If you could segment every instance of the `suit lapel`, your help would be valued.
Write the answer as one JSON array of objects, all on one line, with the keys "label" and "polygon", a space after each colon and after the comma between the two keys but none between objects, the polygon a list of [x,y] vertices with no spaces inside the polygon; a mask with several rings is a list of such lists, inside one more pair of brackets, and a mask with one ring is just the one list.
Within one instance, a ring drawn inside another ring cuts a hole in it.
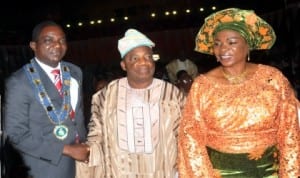
[{"label": "suit lapel", "polygon": [[57,90],[55,86],[49,77],[46,73],[40,66],[37,62],[36,64],[37,68],[37,71],[39,74],[41,81],[42,82],[45,89],[55,108],[57,108],[61,107],[62,102],[63,102],[62,98]]}]

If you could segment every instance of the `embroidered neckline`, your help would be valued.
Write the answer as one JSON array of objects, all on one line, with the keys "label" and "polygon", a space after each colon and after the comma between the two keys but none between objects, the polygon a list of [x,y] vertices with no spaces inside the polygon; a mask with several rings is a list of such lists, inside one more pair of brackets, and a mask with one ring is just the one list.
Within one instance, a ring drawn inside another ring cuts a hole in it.
[{"label": "embroidered neckline", "polygon": [[232,75],[225,72],[223,68],[222,70],[223,75],[227,81],[231,84],[239,84],[245,81],[246,80],[247,70],[246,68],[241,74],[236,75]]}]

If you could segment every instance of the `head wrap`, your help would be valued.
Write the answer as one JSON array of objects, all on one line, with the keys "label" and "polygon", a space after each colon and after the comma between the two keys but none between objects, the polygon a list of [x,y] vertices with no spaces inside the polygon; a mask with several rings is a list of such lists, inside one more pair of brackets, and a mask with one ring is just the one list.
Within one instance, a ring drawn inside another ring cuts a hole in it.
[{"label": "head wrap", "polygon": [[273,45],[275,43],[276,37],[275,33],[272,27],[265,21],[256,15],[253,10],[246,10],[235,8],[229,8],[217,12],[212,14],[205,18],[205,22],[200,29],[196,37],[196,44],[195,51],[202,53],[209,54],[213,54],[214,35],[219,32],[226,29],[233,30],[239,32],[249,45],[250,50],[255,49],[255,50],[264,49],[270,49]]},{"label": "head wrap", "polygon": [[137,47],[142,46],[147,46],[151,48],[155,46],[155,44],[148,38],[145,35],[138,31],[134,29],[129,29],[125,32],[125,36],[118,41],[118,49],[121,55],[121,58],[125,58],[123,57],[131,50]]}]

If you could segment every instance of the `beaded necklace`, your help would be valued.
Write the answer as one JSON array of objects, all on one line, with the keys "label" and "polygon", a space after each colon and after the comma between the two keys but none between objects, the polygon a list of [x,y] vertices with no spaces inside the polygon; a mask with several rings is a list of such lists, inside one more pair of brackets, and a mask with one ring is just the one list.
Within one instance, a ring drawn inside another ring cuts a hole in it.
[{"label": "beaded necklace", "polygon": [[57,138],[62,140],[67,137],[68,133],[68,129],[65,125],[61,124],[66,120],[68,119],[70,110],[71,110],[70,95],[70,81],[71,77],[69,69],[63,62],[61,63],[62,67],[62,80],[63,85],[62,89],[63,97],[63,102],[60,109],[59,110],[55,108],[48,95],[41,80],[36,68],[37,68],[36,65],[32,59],[29,64],[25,65],[24,68],[25,72],[35,91],[37,98],[42,105],[48,116],[49,120],[55,125],[53,132],[54,134]]}]

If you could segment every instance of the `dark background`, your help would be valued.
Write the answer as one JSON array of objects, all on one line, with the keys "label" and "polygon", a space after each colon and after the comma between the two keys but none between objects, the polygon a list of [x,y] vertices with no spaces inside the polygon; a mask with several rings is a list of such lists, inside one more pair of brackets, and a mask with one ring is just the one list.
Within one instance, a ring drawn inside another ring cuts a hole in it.
[{"label": "dark background", "polygon": [[[300,0],[81,0],[43,0],[39,1],[35,0],[9,0],[2,3],[0,7],[0,73],[2,81],[34,56],[28,45],[31,38],[31,31],[36,24],[43,20],[54,20],[64,27],[69,42],[67,54],[64,59],[78,65],[82,68],[87,81],[91,81],[94,74],[102,70],[119,70],[120,55],[117,49],[117,42],[128,28],[135,28],[146,34],[156,45],[154,51],[160,55],[159,65],[163,66],[171,60],[183,53],[198,65],[200,72],[205,72],[216,65],[214,57],[194,52],[195,37],[206,16],[214,12],[225,8],[234,7],[253,10],[273,27],[277,36],[277,40],[270,51],[251,51],[251,61],[270,64],[279,68],[289,79],[293,85],[298,86],[299,81],[300,41]],[[173,9],[177,11],[177,15],[164,16],[165,11],[172,13]],[[101,19],[103,23],[90,25],[89,21]],[[149,18],[152,12],[158,15],[154,18]],[[184,13],[186,8],[192,11],[188,14]],[[124,16],[128,16],[130,20],[124,21]],[[115,22],[109,22],[110,18],[115,18]],[[1,93],[3,93],[3,82],[1,82]],[[90,85],[85,85],[86,89],[90,91]],[[82,22],[83,26],[78,26],[78,22]],[[70,24],[71,28],[66,28],[66,24]],[[217,10],[211,10],[214,5]],[[205,9],[200,13],[200,7]]]},{"label": "dark background", "polygon": [[[73,28],[68,30],[68,34],[69,40],[80,40],[108,36],[118,35],[128,28],[134,26],[145,32],[161,30],[194,27],[199,27],[204,17],[212,12],[211,7],[215,6],[219,9],[230,7],[237,7],[255,10],[257,14],[264,14],[286,8],[299,0],[81,0],[83,1],[75,0],[71,1],[57,0],[40,0],[42,1],[30,0],[25,1],[17,0],[8,0],[1,3],[0,10],[0,45],[11,44],[27,44],[30,37],[33,26],[42,20],[49,19],[55,20],[63,25],[69,23],[73,25]],[[161,12],[168,10],[172,11],[174,9],[178,11],[177,17],[165,17],[162,15],[158,16],[156,20],[149,19],[149,14],[154,11]],[[103,19],[103,24],[91,26],[86,24],[91,20],[99,18]],[[179,11],[189,7],[192,11],[188,17]],[[130,20],[125,23],[122,19],[125,15],[130,17]],[[76,25],[80,21],[85,23],[83,27],[78,28]],[[111,23],[107,21],[112,17],[116,18],[116,23]],[[205,8],[205,12],[199,13],[199,7]]]}]

